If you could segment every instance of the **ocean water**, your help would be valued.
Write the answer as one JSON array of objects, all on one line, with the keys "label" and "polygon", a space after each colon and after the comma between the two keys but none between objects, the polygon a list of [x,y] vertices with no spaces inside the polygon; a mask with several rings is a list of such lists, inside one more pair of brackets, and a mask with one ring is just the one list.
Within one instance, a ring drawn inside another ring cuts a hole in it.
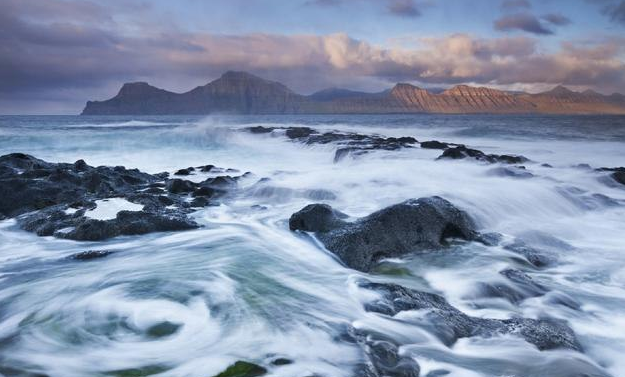
[{"label": "ocean water", "polygon": [[[72,162],[81,158],[91,165],[121,165],[154,173],[207,164],[253,172],[235,198],[192,214],[203,227],[199,230],[117,238],[103,242],[78,242],[37,236],[18,229],[14,220],[0,221],[0,375],[97,376],[214,376],[239,359],[266,365],[277,356],[293,360],[293,364],[270,368],[268,376],[352,376],[352,369],[363,357],[359,348],[340,339],[346,325],[381,332],[402,342],[401,352],[420,363],[423,377],[435,370],[449,370],[449,376],[571,376],[567,366],[579,361],[596,367],[607,376],[622,376],[625,366],[625,190],[591,168],[625,166],[625,117],[381,115],[377,116],[53,117],[0,117],[0,154],[23,152],[51,162]],[[347,269],[317,243],[288,231],[288,216],[315,200],[304,194],[311,189],[331,190],[337,198],[324,201],[354,218],[407,199],[433,195],[443,196],[472,215],[483,231],[502,233],[507,240],[519,238],[548,250],[558,263],[543,270],[531,270],[506,249],[463,242],[439,252],[385,261],[369,274]],[[364,312],[363,304],[372,294],[356,287],[360,277],[436,292],[467,314],[495,318],[550,316],[568,321],[579,337],[584,353],[561,350],[539,352],[534,346],[512,336],[461,339],[450,347],[411,321]],[[305,125],[321,130],[340,130],[461,143],[491,153],[521,154],[533,160],[525,166],[536,177],[521,179],[492,175],[492,166],[473,161],[435,161],[441,151],[412,148],[399,151],[379,151],[333,163],[335,145],[306,146],[279,136],[248,134],[241,129],[258,125],[283,127]],[[499,271],[508,268],[522,269],[551,292],[515,304],[502,300],[478,296],[480,283],[503,281]],[[65,257],[86,250],[120,251],[95,262],[75,262]],[[263,176],[271,178],[274,190],[245,190]],[[576,309],[558,304],[562,296],[580,304]],[[176,331],[158,332],[164,322]]]}]

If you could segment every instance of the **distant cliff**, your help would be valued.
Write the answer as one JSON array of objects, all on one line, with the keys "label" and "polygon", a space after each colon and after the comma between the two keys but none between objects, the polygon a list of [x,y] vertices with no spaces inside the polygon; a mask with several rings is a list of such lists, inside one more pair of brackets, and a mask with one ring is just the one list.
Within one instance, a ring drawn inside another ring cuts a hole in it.
[{"label": "distant cliff", "polygon": [[219,114],[317,114],[382,113],[488,113],[511,114],[535,113],[554,114],[625,114],[625,96],[617,93],[607,96],[593,91],[575,92],[561,86],[539,94],[510,93],[490,88],[459,85],[438,94],[409,84],[401,83],[389,90],[378,93],[367,93],[335,88],[327,89],[308,96],[297,94],[281,83],[266,80],[248,73],[229,71],[216,80],[185,93],[175,93],[160,89],[143,82],[124,84],[116,96],[106,101],[88,101],[82,115],[153,115],[176,114],[194,115]]}]

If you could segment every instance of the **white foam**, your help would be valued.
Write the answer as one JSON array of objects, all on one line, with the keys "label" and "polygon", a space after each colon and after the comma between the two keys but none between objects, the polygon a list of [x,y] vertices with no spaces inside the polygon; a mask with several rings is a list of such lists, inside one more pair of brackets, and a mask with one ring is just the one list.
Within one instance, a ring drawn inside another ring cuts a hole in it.
[{"label": "white foam", "polygon": [[114,219],[119,211],[141,211],[144,207],[143,205],[132,203],[122,198],[108,198],[110,199],[97,200],[96,203],[97,207],[91,210],[85,211],[85,217],[100,220],[107,220]]}]

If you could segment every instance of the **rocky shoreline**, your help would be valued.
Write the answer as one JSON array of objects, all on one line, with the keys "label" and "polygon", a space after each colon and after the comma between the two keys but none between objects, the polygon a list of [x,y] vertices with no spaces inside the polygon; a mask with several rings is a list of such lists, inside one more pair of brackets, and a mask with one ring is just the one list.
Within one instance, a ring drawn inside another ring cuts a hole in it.
[{"label": "rocky shoreline", "polygon": [[[217,205],[240,189],[240,180],[253,175],[210,165],[182,168],[171,175],[167,173],[151,174],[123,167],[89,166],[82,159],[72,163],[51,163],[20,152],[0,156],[0,219],[15,218],[19,228],[39,235],[81,241],[100,241],[114,237],[196,229],[202,226],[193,219],[192,213],[204,207]],[[531,272],[544,269],[558,262],[550,252],[518,239],[508,242],[499,234],[483,233],[472,216],[440,196],[410,199],[382,209],[357,220],[324,203],[313,203],[292,214],[287,224],[295,236],[314,237],[346,267],[368,274],[382,259],[428,253],[445,252],[451,242],[477,242],[487,247],[501,247],[523,263],[523,268],[510,268],[499,271],[505,282],[498,284],[482,283],[480,290],[482,296],[502,298],[515,306],[529,298],[545,296],[551,291],[532,279]],[[539,318],[516,317],[507,319],[479,318],[464,313],[435,292],[415,290],[399,285],[360,279],[358,289],[375,292],[378,298],[363,303],[363,310],[396,321],[408,321],[400,318],[402,312],[418,312],[424,314],[412,322],[429,332],[447,346],[452,346],[459,338],[511,336],[522,339],[542,351],[558,349],[584,352],[575,332],[564,321],[544,315]],[[434,140],[420,142],[412,137],[386,137],[345,132],[321,132],[308,127],[255,127],[247,128],[246,132],[284,137],[293,142],[307,145],[330,144],[336,146],[334,162],[338,163],[348,157],[355,158],[374,151],[393,151],[418,147],[443,151],[437,160],[464,159],[497,166],[488,171],[492,174],[514,178],[531,178],[535,176],[521,164],[537,164],[525,156],[488,154],[464,145]],[[401,355],[401,343],[383,335],[349,327],[342,340],[358,345],[362,349],[365,361],[354,373],[358,376],[379,377],[383,376],[420,377],[420,367],[414,359]],[[273,362],[261,366],[244,360],[235,363],[218,376],[261,376],[292,361],[275,357]],[[575,358],[562,377],[605,376],[598,368]],[[625,167],[591,169],[609,185],[625,185]],[[120,209],[107,218],[94,217],[94,211],[116,201],[127,202],[133,209]],[[90,250],[70,256],[71,261],[88,261],[106,257],[114,252],[105,250]],[[309,190],[298,194],[315,201],[332,200],[335,194],[326,190]],[[258,195],[276,189],[270,186],[268,178],[263,178],[245,189]],[[554,303],[581,311],[579,304],[571,297],[555,294]],[[210,177],[200,182],[183,179],[196,172],[211,173]],[[448,375],[448,371],[441,370],[436,376]]]}]

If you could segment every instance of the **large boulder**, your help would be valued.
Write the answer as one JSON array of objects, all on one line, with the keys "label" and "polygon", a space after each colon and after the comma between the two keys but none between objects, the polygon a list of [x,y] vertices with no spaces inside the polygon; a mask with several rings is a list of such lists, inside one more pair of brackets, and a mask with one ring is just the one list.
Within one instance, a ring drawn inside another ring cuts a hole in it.
[{"label": "large boulder", "polygon": [[381,258],[402,256],[408,253],[437,249],[444,246],[447,238],[475,239],[477,235],[474,222],[468,215],[443,198],[435,196],[425,198],[413,199],[385,208],[370,215],[352,222],[345,221],[345,215],[324,204],[312,204],[292,215],[289,221],[289,229],[315,233],[316,237],[332,252],[338,256],[347,266],[362,271],[367,271]]}]

